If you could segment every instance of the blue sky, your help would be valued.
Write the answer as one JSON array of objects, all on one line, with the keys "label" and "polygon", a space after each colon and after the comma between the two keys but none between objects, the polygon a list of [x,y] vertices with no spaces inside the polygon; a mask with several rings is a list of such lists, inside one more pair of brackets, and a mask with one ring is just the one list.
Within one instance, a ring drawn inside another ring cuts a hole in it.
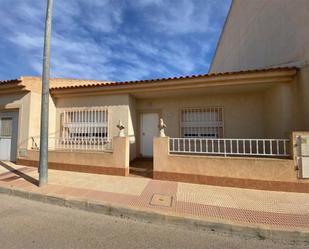
[{"label": "blue sky", "polygon": [[[51,77],[58,77],[122,81],[207,73],[231,0],[54,0],[53,17],[51,71]],[[44,26],[46,0],[0,0],[0,31],[1,35],[0,44],[0,79],[11,79],[26,75],[37,76],[41,75]]]}]

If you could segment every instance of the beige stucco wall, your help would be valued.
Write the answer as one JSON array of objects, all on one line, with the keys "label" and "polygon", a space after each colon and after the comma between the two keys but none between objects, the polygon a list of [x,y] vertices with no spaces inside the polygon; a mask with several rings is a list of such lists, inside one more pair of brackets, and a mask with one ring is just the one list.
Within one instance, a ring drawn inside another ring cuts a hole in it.
[{"label": "beige stucco wall", "polygon": [[128,95],[111,95],[109,96],[87,96],[64,98],[59,98],[55,101],[57,109],[57,116],[56,120],[57,126],[56,130],[59,132],[60,126],[60,115],[65,109],[75,107],[107,107],[109,111],[109,116],[110,136],[112,137],[118,135],[118,131],[117,126],[120,118],[126,128],[125,133],[127,136],[128,132],[128,128],[127,130],[128,125],[129,99]]},{"label": "beige stucco wall", "polygon": [[[28,149],[31,148],[32,142],[31,137],[32,137],[37,141],[38,141],[40,134],[40,128],[41,106],[41,94],[35,92],[31,92],[30,96],[30,105],[29,120]],[[56,131],[56,108],[55,104],[54,99],[50,97],[49,100],[49,133],[51,137]]]},{"label": "beige stucco wall", "polygon": [[[110,136],[113,137],[118,135],[117,125],[120,119],[125,127],[125,135],[130,137],[130,160],[133,160],[139,153],[138,143],[139,137],[139,122],[140,118],[139,114],[143,112],[159,112],[167,125],[166,134],[172,137],[180,137],[180,112],[182,108],[193,107],[224,107],[224,136],[227,138],[272,138],[277,137],[282,138],[287,137],[288,132],[292,131],[294,118],[291,114],[297,106],[289,97],[294,88],[292,85],[297,85],[298,80],[296,83],[277,83],[276,88],[273,84],[269,84],[270,88],[258,88],[258,92],[249,88],[243,88],[241,92],[230,91],[216,92],[212,94],[202,91],[205,93],[192,93],[185,95],[176,91],[174,96],[160,97],[160,94],[153,94],[158,97],[146,97],[140,94],[135,97],[129,94],[107,95],[100,95],[74,96],[59,95],[50,99],[49,132],[51,137],[59,135],[60,129],[60,113],[67,108],[76,107],[90,107],[97,106],[108,107],[110,115]],[[23,97],[11,97],[11,99],[0,98],[3,103],[11,103],[10,108],[18,106],[23,108],[23,118],[21,119],[20,132],[21,141],[18,146],[23,149],[30,149],[32,144],[31,137],[37,138],[38,143],[40,130],[40,104],[41,98],[40,93],[34,91]],[[23,103],[18,100],[24,97]],[[13,102],[19,101],[19,105]]]},{"label": "beige stucco wall", "polygon": [[30,102],[31,96],[29,92],[21,92],[17,94],[4,94],[0,95],[0,111],[18,111],[18,129],[17,148],[26,148],[27,146],[28,137],[29,131],[29,122],[30,106]]},{"label": "beige stucco wall", "polygon": [[[57,151],[51,150],[49,151],[48,160],[51,163],[65,164],[74,165],[95,166],[99,167],[118,168],[124,168],[128,169],[129,165],[129,139],[126,137],[115,137],[113,140],[113,151],[109,152],[73,151]],[[20,159],[24,159],[32,161],[39,161],[39,151],[35,150],[27,150],[27,156]]]},{"label": "beige stucco wall", "polygon": [[[51,138],[59,135],[60,129],[60,113],[67,108],[76,107],[98,106],[107,107],[109,111],[110,125],[110,136],[113,137],[118,135],[117,125],[120,119],[125,127],[125,135],[130,137],[130,156],[131,160],[134,159],[136,154],[135,149],[135,136],[136,124],[135,99],[127,94],[126,95],[96,96],[75,97],[63,98],[49,98],[49,135]],[[0,95],[0,105],[1,111],[12,110],[19,110],[18,141],[18,151],[30,150],[32,146],[32,136],[38,145],[39,143],[41,107],[41,94],[37,91],[34,91],[22,94]],[[52,147],[51,143],[55,140],[50,139],[50,146]]]},{"label": "beige stucco wall", "polygon": [[[182,108],[191,107],[224,107],[224,137],[229,138],[281,138],[286,137],[291,130],[290,102],[288,102],[286,96],[290,94],[290,85],[278,84],[278,86],[266,90],[254,92],[215,94],[203,94],[174,97],[138,99],[128,94],[118,95],[102,95],[67,97],[50,98],[49,133],[51,137],[59,135],[60,131],[60,115],[65,109],[73,107],[87,107],[100,106],[109,108],[110,128],[110,136],[113,137],[118,135],[117,125],[120,119],[125,127],[125,135],[130,138],[130,160],[133,160],[139,154],[138,141],[139,137],[138,132],[139,113],[145,112],[159,112],[167,125],[166,134],[172,137],[180,137],[180,112]],[[39,93],[33,92],[27,96],[28,102],[22,105],[27,114],[25,113],[22,122],[26,122],[26,125],[22,125],[20,132],[24,142],[24,146],[19,146],[25,148],[30,149],[32,144],[31,137],[35,137],[38,144],[40,129],[40,103],[41,99]]]},{"label": "beige stucco wall", "polygon": [[265,112],[267,116],[266,120],[268,124],[266,134],[274,134],[278,136],[283,133],[289,133],[293,131],[300,130],[305,130],[309,131],[309,65],[302,68],[298,72],[297,77],[290,83],[283,83],[277,86],[272,87],[266,92],[265,97]]},{"label": "beige stucco wall", "polygon": [[[18,157],[18,150],[26,150],[31,148],[31,137],[38,138],[40,133],[40,110],[41,96],[34,92],[22,92],[18,94],[8,94],[0,96],[0,103],[1,111],[18,111],[18,130],[17,153]],[[55,129],[55,107],[52,99],[50,97],[50,117],[49,128],[52,133]]]},{"label": "beige stucco wall", "polygon": [[298,110],[302,113],[300,113],[302,120],[302,124],[298,129],[306,130],[309,131],[309,65],[307,65],[300,70],[299,75],[299,81],[297,82],[298,86],[297,91],[297,96],[295,93],[295,98],[299,97],[299,106]]},{"label": "beige stucco wall", "polygon": [[256,1],[240,0],[234,0],[217,48],[216,54],[211,65],[210,72],[237,71],[244,69],[253,69],[279,65],[285,65],[294,62],[308,63],[309,55],[309,34],[308,30],[309,16],[309,1],[305,0],[298,0],[294,1],[288,0],[260,0]]},{"label": "beige stucco wall", "polygon": [[297,179],[297,174],[294,168],[294,163],[292,159],[282,159],[260,158],[252,158],[244,157],[240,158],[232,157],[217,157],[207,156],[185,155],[169,155],[168,148],[168,137],[163,138],[155,138],[154,143],[154,172],[167,172],[174,173],[198,175],[222,177],[227,177],[245,179],[273,181],[300,182],[304,182],[306,181]]},{"label": "beige stucco wall", "polygon": [[300,70],[299,71],[297,77],[290,83],[283,83],[276,86],[271,87],[265,94],[265,107],[266,123],[268,124],[266,128],[266,135],[269,137],[271,133],[276,137],[282,136],[282,134],[286,134],[298,130],[305,130],[309,131],[309,66],[307,66]]},{"label": "beige stucco wall", "polygon": [[[284,66],[295,66],[300,67],[298,82],[295,83],[290,93],[293,100],[293,105],[292,130],[309,130],[309,32],[308,28],[309,18],[309,1],[305,0],[298,0],[294,1],[290,0],[260,0],[256,1],[238,0],[233,0],[232,6],[220,39],[217,48],[212,64],[210,68],[210,72],[218,72],[235,71],[273,67]],[[273,110],[278,109],[274,100],[269,99],[275,106]],[[270,127],[269,130],[274,130],[274,127]],[[277,99],[279,92],[275,94]],[[268,114],[272,115],[273,111]]]},{"label": "beige stucco wall", "polygon": [[287,138],[292,131],[293,117],[293,109],[291,92],[291,88],[290,84],[281,84],[272,87],[267,91],[265,93],[264,98],[265,128],[265,133],[266,137],[271,138]]},{"label": "beige stucco wall", "polygon": [[130,137],[130,160],[134,159],[136,154],[135,149],[135,136],[136,124],[135,99],[127,94],[121,95],[84,96],[64,98],[57,98],[55,101],[56,108],[55,129],[57,135],[60,131],[60,115],[66,108],[77,107],[107,107],[109,112],[109,118],[110,136],[113,137],[118,135],[118,130],[117,125],[120,119],[125,127],[125,135]]},{"label": "beige stucco wall", "polygon": [[265,136],[264,127],[264,104],[263,93],[247,93],[245,94],[224,94],[202,95],[196,95],[177,97],[146,99],[137,99],[137,111],[159,111],[162,115],[163,119],[167,126],[166,130],[166,134],[171,137],[180,137],[180,112],[182,108],[191,107],[224,107],[224,136],[228,138],[261,138]]},{"label": "beige stucco wall", "polygon": [[137,150],[136,145],[137,147],[137,142],[136,140],[138,139],[136,134],[137,132],[137,119],[136,104],[136,100],[134,97],[130,96],[129,97],[129,104],[128,123],[128,133],[130,144],[130,160],[132,160],[136,158],[137,154]]}]

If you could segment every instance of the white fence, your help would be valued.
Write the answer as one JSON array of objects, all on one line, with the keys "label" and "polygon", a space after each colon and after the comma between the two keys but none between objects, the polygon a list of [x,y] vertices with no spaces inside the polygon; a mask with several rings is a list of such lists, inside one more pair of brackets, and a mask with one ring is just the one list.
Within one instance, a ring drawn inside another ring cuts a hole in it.
[{"label": "white fence", "polygon": [[170,149],[170,153],[179,154],[199,154],[212,155],[235,156],[259,156],[282,157],[287,157],[290,155],[289,151],[290,143],[290,139],[219,139],[197,138],[169,138]]},{"label": "white fence", "polygon": [[[58,150],[81,151],[111,151],[112,149],[112,139],[108,138],[88,137],[81,137],[65,138],[65,139],[57,137],[49,137],[49,145],[48,143],[49,150]],[[38,150],[40,145],[40,138],[38,137],[31,137],[31,149]]]}]

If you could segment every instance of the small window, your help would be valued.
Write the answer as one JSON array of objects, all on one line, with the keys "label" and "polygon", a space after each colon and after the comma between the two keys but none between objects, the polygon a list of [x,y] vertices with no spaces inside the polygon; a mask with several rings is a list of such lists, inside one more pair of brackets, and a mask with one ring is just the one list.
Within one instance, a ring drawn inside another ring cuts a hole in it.
[{"label": "small window", "polygon": [[12,135],[12,118],[1,118],[1,122],[0,127],[1,125],[0,136],[3,137],[11,137]]},{"label": "small window", "polygon": [[187,108],[181,110],[181,121],[180,125],[181,131],[181,137],[202,138],[223,138],[223,108],[219,107],[207,107],[205,108]]}]

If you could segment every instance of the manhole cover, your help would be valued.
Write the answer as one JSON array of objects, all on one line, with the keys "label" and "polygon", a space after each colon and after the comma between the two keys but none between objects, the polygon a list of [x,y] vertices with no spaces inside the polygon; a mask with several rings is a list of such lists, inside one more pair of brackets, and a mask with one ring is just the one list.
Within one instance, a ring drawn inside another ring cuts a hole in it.
[{"label": "manhole cover", "polygon": [[151,200],[150,204],[153,205],[168,207],[170,207],[172,205],[172,201],[173,197],[171,195],[155,194],[154,194]]}]

